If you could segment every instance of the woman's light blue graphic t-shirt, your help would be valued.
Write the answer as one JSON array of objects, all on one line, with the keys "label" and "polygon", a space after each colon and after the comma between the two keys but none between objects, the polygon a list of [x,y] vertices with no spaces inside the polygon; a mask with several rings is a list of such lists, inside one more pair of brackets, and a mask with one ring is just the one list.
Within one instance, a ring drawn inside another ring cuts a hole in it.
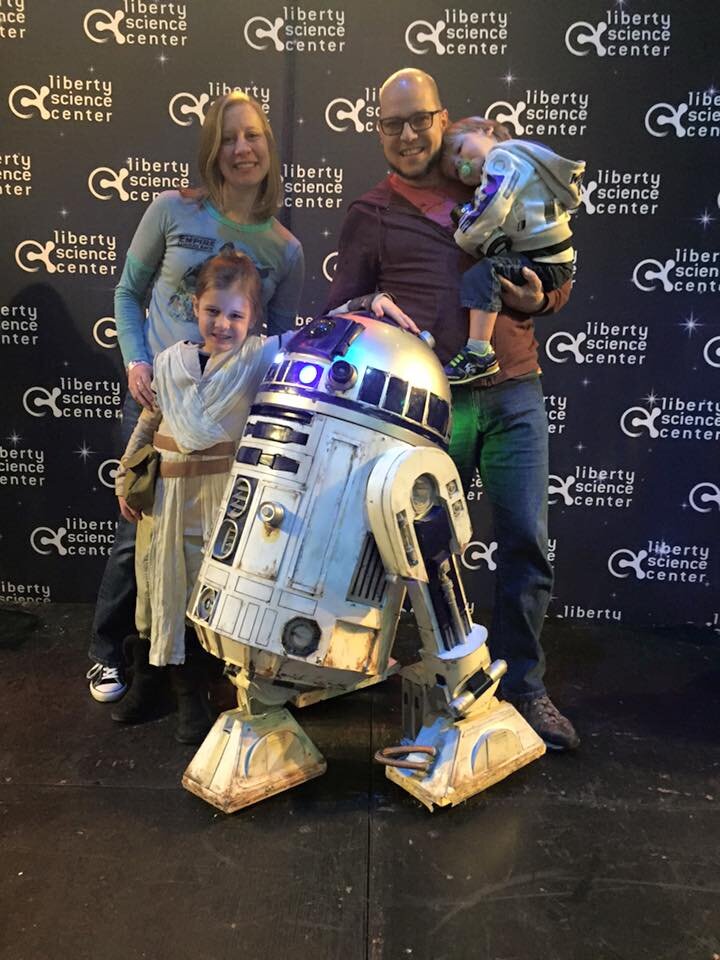
[{"label": "woman's light blue graphic t-shirt", "polygon": [[[206,260],[220,253],[232,250],[245,253],[253,260],[260,274],[267,334],[278,334],[294,326],[304,277],[303,247],[274,217],[258,224],[246,225],[236,223],[220,214],[207,200],[185,199],[176,190],[159,194],[146,211],[132,241],[115,297],[115,310],[119,341],[125,363],[135,360],[151,360],[156,353],[182,340],[198,340],[198,329],[192,307],[192,298],[199,269]],[[146,321],[144,307],[147,290],[152,286]]]}]

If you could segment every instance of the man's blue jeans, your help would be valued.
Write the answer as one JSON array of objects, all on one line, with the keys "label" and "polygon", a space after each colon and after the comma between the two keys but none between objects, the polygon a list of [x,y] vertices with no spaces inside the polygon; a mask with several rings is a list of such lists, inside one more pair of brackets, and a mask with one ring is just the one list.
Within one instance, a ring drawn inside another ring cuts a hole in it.
[{"label": "man's blue jeans", "polygon": [[531,699],[545,692],[543,681],[545,662],[540,636],[552,586],[552,569],[547,559],[548,435],[546,411],[539,376],[509,381],[487,388],[460,387],[453,390],[453,430],[450,453],[457,466],[465,488],[469,488],[475,467],[479,467],[485,493],[491,503],[497,549],[495,556],[497,564],[493,617],[489,640],[492,657],[507,660],[508,671],[501,683],[502,695],[512,700]]},{"label": "man's blue jeans", "polygon": [[[91,660],[113,668],[123,666],[123,639],[135,631],[136,582],[134,564],[136,525],[128,522],[120,515],[118,519],[113,547],[105,568],[99,588],[88,654]],[[140,414],[141,408],[128,392],[125,398],[121,426],[121,440],[123,453]]]}]

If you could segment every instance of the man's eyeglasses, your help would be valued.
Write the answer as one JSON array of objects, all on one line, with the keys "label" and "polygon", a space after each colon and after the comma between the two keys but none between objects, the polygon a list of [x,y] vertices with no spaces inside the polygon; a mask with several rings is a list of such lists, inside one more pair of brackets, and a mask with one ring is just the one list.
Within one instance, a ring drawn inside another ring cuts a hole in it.
[{"label": "man's eyeglasses", "polygon": [[424,111],[418,112],[406,118],[394,117],[379,119],[378,123],[381,130],[386,136],[397,136],[401,134],[406,123],[410,125],[412,131],[418,133],[430,129],[433,124],[435,114],[442,112],[443,108],[440,108],[433,111]]}]

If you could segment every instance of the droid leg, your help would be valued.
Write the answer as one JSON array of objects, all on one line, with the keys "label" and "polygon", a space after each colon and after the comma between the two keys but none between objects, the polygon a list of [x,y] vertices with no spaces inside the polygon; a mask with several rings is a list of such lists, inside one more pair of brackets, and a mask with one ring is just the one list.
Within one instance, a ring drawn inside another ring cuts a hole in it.
[{"label": "droid leg", "polygon": [[367,486],[368,517],[387,572],[406,581],[422,643],[421,662],[403,670],[403,747],[378,752],[376,758],[387,766],[387,776],[427,806],[455,804],[479,792],[546,752],[543,742],[510,704],[496,700],[497,684],[507,668],[503,660],[490,663],[486,629],[471,622],[457,559],[473,535],[459,477],[451,459],[439,449],[417,449],[388,453],[376,464]]},{"label": "droid leg", "polygon": [[230,813],[323,774],[326,770],[326,762],[310,739],[284,705],[296,692],[293,688],[275,686],[263,680],[249,681],[246,671],[240,671],[232,678],[238,690],[238,708],[221,714],[183,775],[182,783],[185,788],[226,813]]}]

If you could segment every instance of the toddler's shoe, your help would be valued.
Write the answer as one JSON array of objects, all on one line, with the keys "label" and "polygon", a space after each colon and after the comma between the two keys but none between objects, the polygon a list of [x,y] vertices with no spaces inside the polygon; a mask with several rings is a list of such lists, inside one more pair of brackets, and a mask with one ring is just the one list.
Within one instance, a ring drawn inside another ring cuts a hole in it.
[{"label": "toddler's shoe", "polygon": [[444,367],[448,381],[453,385],[468,383],[498,373],[500,369],[495,353],[491,350],[484,354],[478,354],[465,347]]}]

